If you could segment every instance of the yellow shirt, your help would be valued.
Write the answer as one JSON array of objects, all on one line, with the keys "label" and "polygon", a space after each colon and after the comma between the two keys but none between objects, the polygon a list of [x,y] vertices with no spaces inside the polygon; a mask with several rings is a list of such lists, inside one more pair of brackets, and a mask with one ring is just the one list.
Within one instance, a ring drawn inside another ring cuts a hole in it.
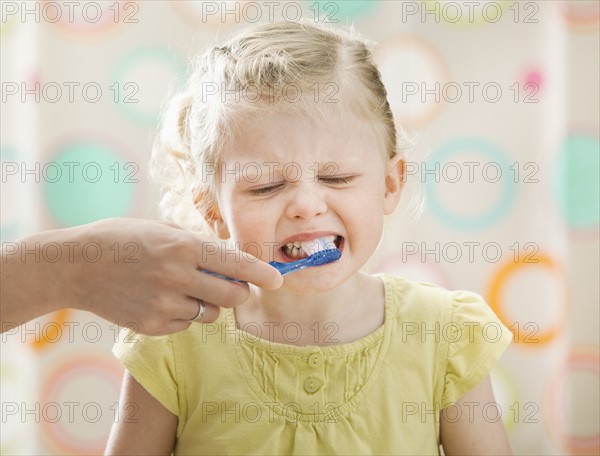
[{"label": "yellow shirt", "polygon": [[[350,343],[322,346],[299,346],[270,342],[237,328],[233,310],[223,308],[217,322],[207,324],[194,324],[187,330],[170,336],[154,337],[134,335],[134,344],[129,336],[114,347],[114,353],[137,380],[170,411],[179,417],[175,455],[232,454],[258,455],[359,454],[439,454],[439,410],[454,402],[483,379],[510,343],[512,336],[479,295],[465,291],[449,291],[430,284],[414,283],[386,274],[379,274],[385,285],[385,323],[369,335]],[[287,332],[290,338],[296,337],[292,327]],[[482,413],[482,408],[474,407],[473,413]]]}]

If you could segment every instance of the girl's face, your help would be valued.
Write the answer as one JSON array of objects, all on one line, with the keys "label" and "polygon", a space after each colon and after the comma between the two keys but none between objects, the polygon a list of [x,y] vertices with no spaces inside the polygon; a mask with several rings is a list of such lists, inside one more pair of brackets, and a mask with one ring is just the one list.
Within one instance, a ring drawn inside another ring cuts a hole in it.
[{"label": "girl's face", "polygon": [[286,275],[283,287],[288,290],[304,294],[332,289],[347,280],[363,266],[378,245],[383,230],[383,215],[393,211],[400,197],[402,162],[398,159],[386,160],[373,130],[368,124],[347,113],[342,121],[333,118],[324,124],[298,114],[274,114],[261,121],[248,120],[242,125],[223,157],[217,188],[221,221],[216,222],[221,238],[230,237],[237,247],[265,261],[289,262],[294,260],[285,247],[290,243],[308,241],[327,236],[336,236],[335,241],[343,253],[339,261]]}]

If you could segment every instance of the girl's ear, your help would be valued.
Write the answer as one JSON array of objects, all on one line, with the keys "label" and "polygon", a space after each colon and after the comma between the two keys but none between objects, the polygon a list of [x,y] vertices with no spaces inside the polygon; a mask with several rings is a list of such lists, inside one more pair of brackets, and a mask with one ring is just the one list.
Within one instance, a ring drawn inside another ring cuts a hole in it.
[{"label": "girl's ear", "polygon": [[400,199],[405,179],[405,160],[400,156],[395,156],[388,161],[387,170],[385,181],[384,210],[384,214],[387,215],[391,214],[395,209]]},{"label": "girl's ear", "polygon": [[212,231],[221,239],[230,239],[230,234],[226,224],[223,219],[219,210],[217,201],[205,190],[204,190],[194,192],[194,202],[195,206],[201,213],[205,221]]}]

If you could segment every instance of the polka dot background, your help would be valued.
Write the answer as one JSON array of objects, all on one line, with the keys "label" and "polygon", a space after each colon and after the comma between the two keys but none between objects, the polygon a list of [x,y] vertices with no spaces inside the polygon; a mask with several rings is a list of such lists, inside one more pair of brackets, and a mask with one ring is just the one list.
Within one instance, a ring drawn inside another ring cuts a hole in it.
[{"label": "polka dot background", "polygon": [[107,2],[85,2],[69,4],[62,4],[58,2],[43,0],[39,7],[39,18],[52,25],[53,31],[70,40],[91,42],[92,41],[107,39],[111,33],[117,33],[117,29],[124,24],[133,23],[142,3],[123,0]]},{"label": "polka dot background", "polygon": [[0,233],[2,240],[11,241],[15,240],[19,232],[19,208],[18,202],[13,196],[18,189],[18,183],[15,177],[18,173],[19,154],[7,144],[0,149],[0,161],[2,168],[2,187],[1,204],[2,210],[0,216],[1,223],[0,226]]},{"label": "polka dot background", "polygon": [[184,75],[185,67],[177,56],[165,49],[149,47],[143,47],[130,52],[121,58],[114,67],[114,84],[123,91],[117,95],[118,106],[124,115],[133,121],[148,125],[155,125],[160,115],[160,100],[152,95],[173,82],[180,81]]},{"label": "polka dot background", "polygon": [[126,216],[131,213],[136,189],[134,185],[139,182],[135,175],[139,167],[135,162],[126,162],[120,153],[102,142],[90,138],[85,140],[72,142],[61,148],[41,170],[45,187],[43,192],[46,198],[46,204],[51,213],[62,225],[69,226],[80,225],[104,218]]},{"label": "polka dot background", "polygon": [[600,157],[598,153],[600,146],[598,138],[588,135],[575,133],[568,136],[562,148],[558,159],[554,166],[556,193],[556,198],[563,216],[569,225],[575,230],[594,228],[597,230],[600,219],[600,179],[597,171],[600,167]]},{"label": "polka dot background", "polygon": [[[464,230],[480,230],[498,222],[510,208],[516,195],[514,181],[504,178],[502,187],[499,191],[499,195],[494,195],[496,184],[489,189],[485,189],[485,183],[494,184],[501,179],[502,173],[506,176],[509,172],[510,163],[502,152],[496,146],[478,138],[458,138],[434,151],[425,165],[427,169],[433,170],[435,178],[427,179],[426,184],[428,201],[430,209],[442,223]],[[462,174],[460,166],[461,160],[456,160],[455,155],[462,153],[477,155],[462,159],[462,163],[478,163],[493,164],[491,172],[486,171],[480,180],[482,187],[481,191],[469,180],[465,179],[464,197],[456,198],[461,189],[453,188],[449,191],[447,183],[456,188]],[[490,195],[490,200],[483,201],[484,213],[472,215],[474,206],[482,199]],[[464,211],[467,207],[470,215],[459,215],[456,211]],[[448,202],[442,202],[442,195],[449,195]],[[452,209],[447,207],[452,204],[456,204],[458,208]],[[480,160],[478,156],[484,156]]]},{"label": "polka dot background", "polygon": [[[414,222],[394,215],[386,220],[384,237],[371,271],[388,272],[453,289],[466,289],[480,293],[513,334],[513,343],[490,375],[515,454],[600,454],[598,260],[600,217],[599,2],[593,1],[516,2],[509,0],[473,2],[327,1],[276,2],[271,7],[251,1],[143,2],[117,0],[108,2],[27,2],[2,2],[1,44],[3,93],[0,153],[2,165],[2,205],[0,231],[3,243],[13,242],[35,231],[74,226],[109,217],[155,217],[157,201],[145,178],[151,143],[167,96],[183,84],[192,53],[236,30],[277,16],[293,20],[299,15],[344,26],[352,23],[359,32],[378,43],[374,56],[383,77],[395,119],[415,138],[415,147],[407,151],[410,164],[404,201],[421,192],[426,200],[424,214]],[[101,454],[113,420],[122,370],[109,353],[120,329],[88,313],[63,310],[2,334],[1,376],[3,419],[0,446],[2,454]],[[72,421],[65,404],[77,403]],[[37,81],[41,87],[24,94],[21,87],[34,87]],[[67,84],[78,83],[70,100]]]},{"label": "polka dot background", "polygon": [[428,87],[434,87],[436,83],[445,84],[449,78],[448,70],[442,56],[426,40],[410,35],[402,35],[388,38],[382,45],[378,52],[378,64],[388,91],[389,101],[395,116],[403,125],[418,127],[432,120],[443,108],[446,103],[440,102],[433,97],[425,98],[419,93],[423,86]]}]

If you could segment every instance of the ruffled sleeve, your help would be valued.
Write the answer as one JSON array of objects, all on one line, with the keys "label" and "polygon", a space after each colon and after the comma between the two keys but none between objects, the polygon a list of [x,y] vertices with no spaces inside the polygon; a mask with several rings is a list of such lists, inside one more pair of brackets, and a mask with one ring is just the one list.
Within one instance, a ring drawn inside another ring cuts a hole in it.
[{"label": "ruffled sleeve", "polygon": [[466,393],[482,381],[499,359],[512,340],[512,333],[502,323],[480,295],[465,291],[457,291],[453,294],[451,314],[451,322],[447,322],[447,328],[444,332],[444,338],[447,342],[447,348],[446,365],[442,398],[442,408],[457,401]]},{"label": "ruffled sleeve", "polygon": [[137,334],[128,329],[122,331],[120,339],[113,348],[113,353],[117,358],[138,382],[167,409],[172,413],[179,416],[179,410],[177,390],[177,376],[172,337],[168,336],[152,337]]}]

